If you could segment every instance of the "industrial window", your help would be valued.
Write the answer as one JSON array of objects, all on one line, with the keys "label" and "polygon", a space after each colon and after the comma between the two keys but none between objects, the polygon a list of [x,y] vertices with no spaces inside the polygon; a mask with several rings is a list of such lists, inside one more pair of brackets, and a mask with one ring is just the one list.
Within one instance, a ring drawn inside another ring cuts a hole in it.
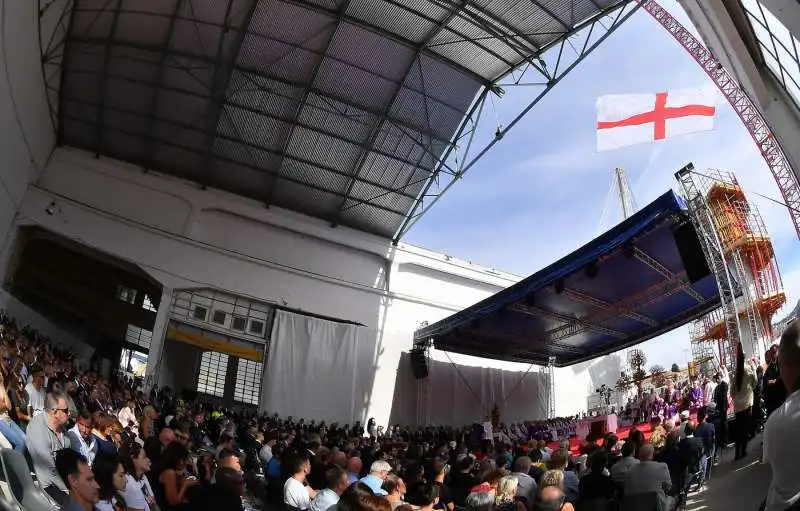
[{"label": "industrial window", "polygon": [[800,59],[798,59],[798,50],[800,43],[780,21],[758,0],[742,0],[742,5],[745,10],[765,63],[767,67],[796,103],[800,107]]},{"label": "industrial window", "polygon": [[228,361],[228,355],[218,352],[204,351],[201,357],[200,368],[197,385],[197,391],[201,393],[213,396],[223,397],[225,388],[225,383]]},{"label": "industrial window", "polygon": [[122,285],[118,285],[116,289],[116,298],[122,301],[130,304],[134,304],[136,299],[137,291],[136,289],[130,288]]},{"label": "industrial window", "polygon": [[237,316],[233,316],[231,328],[238,331],[244,332],[247,322],[246,318]]},{"label": "industrial window", "polygon": [[148,330],[130,324],[127,326],[126,341],[131,344],[144,348],[146,350],[150,349],[152,337],[152,332]]},{"label": "industrial window", "polygon": [[262,363],[240,358],[238,362],[236,381],[236,387],[234,393],[234,401],[254,405],[259,405],[262,369]]},{"label": "industrial window", "polygon": [[215,310],[212,317],[212,322],[221,325],[225,325],[226,318],[227,314],[223,311],[217,310]]},{"label": "industrial window", "polygon": [[259,335],[259,336],[264,334],[265,322],[258,320],[250,320],[249,326],[249,330],[248,330],[250,334]]},{"label": "industrial window", "polygon": [[152,303],[148,295],[146,293],[144,296],[142,307],[144,309],[151,312],[156,312],[157,310]]},{"label": "industrial window", "polygon": [[206,321],[208,311],[205,307],[199,306],[195,306],[194,310],[192,315],[194,319],[201,321]]}]

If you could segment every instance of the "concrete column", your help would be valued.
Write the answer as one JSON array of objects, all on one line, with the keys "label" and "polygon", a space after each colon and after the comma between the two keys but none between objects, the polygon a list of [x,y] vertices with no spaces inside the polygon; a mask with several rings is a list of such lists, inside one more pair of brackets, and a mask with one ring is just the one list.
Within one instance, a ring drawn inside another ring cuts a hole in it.
[{"label": "concrete column", "polygon": [[165,338],[169,321],[171,309],[171,302],[173,291],[171,288],[163,287],[161,298],[153,329],[145,376],[145,389],[148,390],[154,385],[159,385],[159,375],[164,349]]}]

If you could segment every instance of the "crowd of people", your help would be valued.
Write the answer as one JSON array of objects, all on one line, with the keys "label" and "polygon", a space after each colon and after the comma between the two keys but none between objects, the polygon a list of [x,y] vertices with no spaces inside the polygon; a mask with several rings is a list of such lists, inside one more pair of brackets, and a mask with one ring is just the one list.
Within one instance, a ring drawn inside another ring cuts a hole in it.
[{"label": "crowd of people", "polygon": [[[780,348],[767,353],[768,366],[759,380],[756,369],[741,356],[732,381],[720,373],[710,400],[703,398],[696,410],[686,410],[675,418],[658,416],[650,438],[634,427],[624,442],[611,433],[599,443],[583,441],[578,452],[570,452],[570,442],[560,433],[575,424],[572,417],[503,425],[497,409],[483,423],[471,427],[377,427],[374,420],[350,425],[224,409],[197,399],[183,400],[168,388],[144,390],[140,382],[115,373],[105,378],[92,368],[83,368],[75,356],[2,315],[3,330],[0,348],[0,444],[26,454],[36,475],[37,485],[66,511],[237,510],[251,502],[296,511],[456,511],[604,510],[628,501],[643,509],[674,509],[692,484],[703,484],[726,435],[730,392],[738,425],[749,424],[759,386],[771,390],[763,393],[768,419],[764,442],[764,457],[772,466],[773,478],[765,504],[767,511],[784,511],[800,499],[796,469],[799,442],[793,441],[799,422],[800,335],[798,327],[788,328]],[[748,435],[736,436],[737,459],[746,455]],[[552,449],[552,439],[565,438]],[[774,390],[785,384],[782,397]]]}]

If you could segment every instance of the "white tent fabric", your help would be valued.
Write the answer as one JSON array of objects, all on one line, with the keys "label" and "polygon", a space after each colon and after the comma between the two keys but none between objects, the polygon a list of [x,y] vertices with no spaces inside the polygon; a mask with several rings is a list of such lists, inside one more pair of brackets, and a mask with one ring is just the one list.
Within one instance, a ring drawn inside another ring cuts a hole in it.
[{"label": "white tent fabric", "polygon": [[354,325],[323,320],[283,311],[277,311],[271,337],[268,362],[263,377],[260,409],[283,416],[350,423],[359,420],[364,421],[372,391],[375,370],[376,344],[375,335],[369,335],[368,329]]},{"label": "white tent fabric", "polygon": [[425,413],[417,413],[418,387],[423,380],[416,380],[411,369],[408,353],[403,353],[399,366],[391,417],[391,424],[414,424],[418,417],[428,417],[431,424],[442,425],[463,425],[473,423],[489,413],[495,404],[500,408],[502,421],[507,423],[528,420],[546,419],[547,410],[548,380],[543,368],[534,365],[528,373],[492,368],[469,366],[434,360],[430,362],[428,381],[423,385],[430,385],[430,409]]}]

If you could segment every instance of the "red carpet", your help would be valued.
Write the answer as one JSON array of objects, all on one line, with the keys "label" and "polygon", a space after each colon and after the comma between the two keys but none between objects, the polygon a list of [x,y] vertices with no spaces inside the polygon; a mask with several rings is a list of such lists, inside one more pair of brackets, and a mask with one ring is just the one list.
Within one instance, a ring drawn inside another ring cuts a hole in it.
[{"label": "red carpet", "polygon": [[[643,432],[646,441],[649,441],[653,428],[652,424],[648,423],[640,423],[632,426],[626,426],[618,427],[616,434],[620,440],[625,440],[628,436],[633,427]],[[569,438],[570,444],[570,450],[573,455],[577,455],[580,446],[584,439],[579,439],[575,437]],[[557,449],[559,446],[559,442],[551,442],[548,446],[552,449]],[[604,440],[600,439],[595,442],[601,446]]]}]

